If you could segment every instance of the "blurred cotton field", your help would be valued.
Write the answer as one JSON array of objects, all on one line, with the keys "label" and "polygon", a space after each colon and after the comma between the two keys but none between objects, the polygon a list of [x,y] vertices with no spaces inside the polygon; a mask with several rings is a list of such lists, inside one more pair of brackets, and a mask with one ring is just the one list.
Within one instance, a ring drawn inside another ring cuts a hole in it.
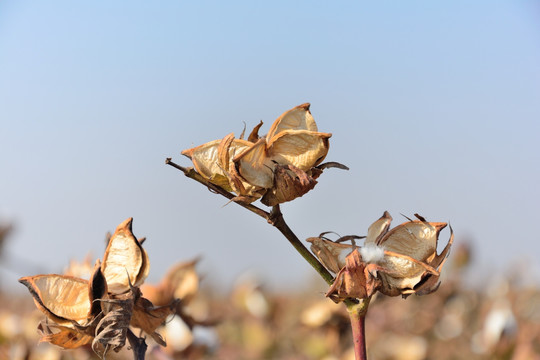
[{"label": "blurred cotton field", "polygon": [[[264,281],[249,273],[239,277],[232,288],[225,291],[216,291],[211,274],[195,275],[196,260],[182,264],[189,266],[189,273],[176,288],[176,296],[188,300],[183,303],[183,316],[171,316],[163,327],[157,329],[167,342],[166,348],[160,346],[147,336],[148,350],[145,358],[158,360],[179,359],[302,359],[343,360],[354,359],[349,320],[345,308],[324,297],[325,285],[316,279],[293,291],[279,292],[268,289]],[[406,300],[378,295],[372,300],[371,309],[367,317],[367,346],[370,359],[390,360],[455,359],[506,359],[519,360],[540,359],[540,288],[529,281],[528,275],[518,266],[507,269],[505,277],[497,276],[476,284],[469,280],[472,262],[471,249],[464,243],[458,242],[455,253],[450,257],[447,272],[438,291],[428,296],[411,296]],[[45,317],[33,305],[30,297],[18,292],[16,296],[4,290],[0,294],[0,359],[60,360],[97,359],[89,346],[71,350],[63,350],[47,343],[40,343],[36,324]],[[149,284],[142,288],[143,296],[155,297],[175,272],[174,265],[160,284]],[[84,273],[89,258],[72,261],[66,271]],[[132,355],[127,346],[118,353],[109,353],[106,359],[131,359]]]}]

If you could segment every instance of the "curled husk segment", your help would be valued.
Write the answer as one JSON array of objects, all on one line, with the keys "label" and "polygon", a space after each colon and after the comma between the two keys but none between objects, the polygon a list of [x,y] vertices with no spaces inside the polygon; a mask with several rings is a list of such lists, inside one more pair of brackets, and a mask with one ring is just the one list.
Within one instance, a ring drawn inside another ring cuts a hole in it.
[{"label": "curled husk segment", "polygon": [[453,240],[453,232],[450,227],[450,239],[441,253],[437,255],[437,245],[440,232],[448,224],[437,222],[428,222],[422,217],[416,214],[417,220],[410,220],[388,231],[392,219],[387,211],[369,227],[363,246],[349,245],[331,241],[321,237],[307,239],[312,243],[311,250],[320,260],[327,269],[337,274],[334,282],[326,295],[338,302],[348,298],[368,298],[377,291],[389,296],[396,296],[401,295],[405,297],[411,294],[425,295],[435,291],[439,285],[440,272],[449,253]]},{"label": "curled husk segment", "polygon": [[181,153],[191,159],[197,172],[210,182],[228,191],[233,191],[239,196],[235,199],[248,203],[263,197],[262,202],[269,206],[289,201],[304,195],[316,185],[316,179],[325,167],[319,167],[327,154],[331,134],[318,132],[317,126],[309,110],[310,104],[306,103],[285,112],[274,122],[266,136],[262,137],[258,135],[262,122],[255,127],[247,140],[235,139],[233,133],[220,140],[215,140],[193,148],[185,150]]}]

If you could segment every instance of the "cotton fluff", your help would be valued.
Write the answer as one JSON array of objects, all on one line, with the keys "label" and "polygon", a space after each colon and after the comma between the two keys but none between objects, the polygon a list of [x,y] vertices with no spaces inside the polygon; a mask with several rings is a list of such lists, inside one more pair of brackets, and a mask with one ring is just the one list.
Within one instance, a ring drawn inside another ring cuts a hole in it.
[{"label": "cotton fluff", "polygon": [[364,246],[359,249],[362,259],[365,263],[377,263],[383,259],[384,255],[384,248],[376,245],[374,244],[369,244],[365,246]]}]

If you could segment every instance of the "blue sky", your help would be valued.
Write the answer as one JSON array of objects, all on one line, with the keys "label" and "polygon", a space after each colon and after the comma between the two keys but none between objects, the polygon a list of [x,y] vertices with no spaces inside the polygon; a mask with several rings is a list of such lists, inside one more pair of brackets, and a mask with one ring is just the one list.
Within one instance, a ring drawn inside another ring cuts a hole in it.
[{"label": "blue sky", "polygon": [[432,221],[451,221],[458,241],[473,241],[478,268],[504,271],[515,260],[539,271],[534,254],[540,252],[540,238],[535,230],[540,215],[540,7],[536,1],[360,2],[188,2],[176,1],[142,2],[1,1],[0,6],[0,219],[15,224],[0,271],[7,284],[31,271],[60,272],[71,258],[82,259],[88,251],[101,258],[104,236],[127,217],[134,217],[134,234],[146,237],[152,267],[150,280],[158,279],[172,263],[202,254],[201,270],[210,282],[227,284],[249,268],[278,285],[295,287],[310,276],[311,270],[278,233],[259,218],[211,193],[163,163],[167,156],[186,166],[190,162],[179,151],[242,130],[244,121],[249,128],[263,119],[266,131],[275,118],[288,109],[308,101],[321,131],[333,133],[328,159],[349,165],[350,171],[329,170],[322,176],[315,190],[282,208],[287,221],[301,239],[331,230],[344,234],[360,234],[387,209],[393,214],[395,226],[403,221],[399,214],[419,213]]}]

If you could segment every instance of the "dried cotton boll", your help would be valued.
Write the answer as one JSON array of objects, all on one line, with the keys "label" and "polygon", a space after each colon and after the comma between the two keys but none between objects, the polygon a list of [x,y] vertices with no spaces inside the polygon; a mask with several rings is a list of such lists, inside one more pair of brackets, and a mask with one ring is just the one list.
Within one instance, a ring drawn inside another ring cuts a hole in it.
[{"label": "dried cotton boll", "polygon": [[340,242],[362,238],[354,235],[346,236],[335,241],[331,241],[323,237],[324,233],[318,237],[308,238],[308,242],[312,243],[311,250],[326,268],[337,275],[327,294],[332,300],[339,302],[349,298],[369,298],[377,291],[389,296],[396,296],[401,295],[405,297],[411,294],[425,295],[435,291],[439,285],[440,271],[446,260],[453,242],[453,233],[450,227],[450,239],[442,252],[437,255],[437,244],[440,231],[448,225],[444,223],[427,222],[424,218],[416,214],[417,220],[410,220],[390,230],[390,223],[392,219],[389,213],[385,211],[383,215],[369,227],[363,246],[349,245]]},{"label": "dried cotton boll", "polygon": [[233,200],[244,203],[250,203],[260,198],[263,205],[271,206],[290,201],[302,196],[315,187],[317,180],[325,168],[334,167],[349,169],[338,163],[321,164],[328,152],[331,134],[318,132],[317,126],[309,109],[311,104],[305,103],[285,112],[275,120],[266,136],[261,138],[258,134],[262,121],[253,130],[247,140],[235,139],[232,133],[219,140],[215,140],[193,148],[182,151],[182,154],[190,158],[197,173],[209,182],[237,195]]}]

